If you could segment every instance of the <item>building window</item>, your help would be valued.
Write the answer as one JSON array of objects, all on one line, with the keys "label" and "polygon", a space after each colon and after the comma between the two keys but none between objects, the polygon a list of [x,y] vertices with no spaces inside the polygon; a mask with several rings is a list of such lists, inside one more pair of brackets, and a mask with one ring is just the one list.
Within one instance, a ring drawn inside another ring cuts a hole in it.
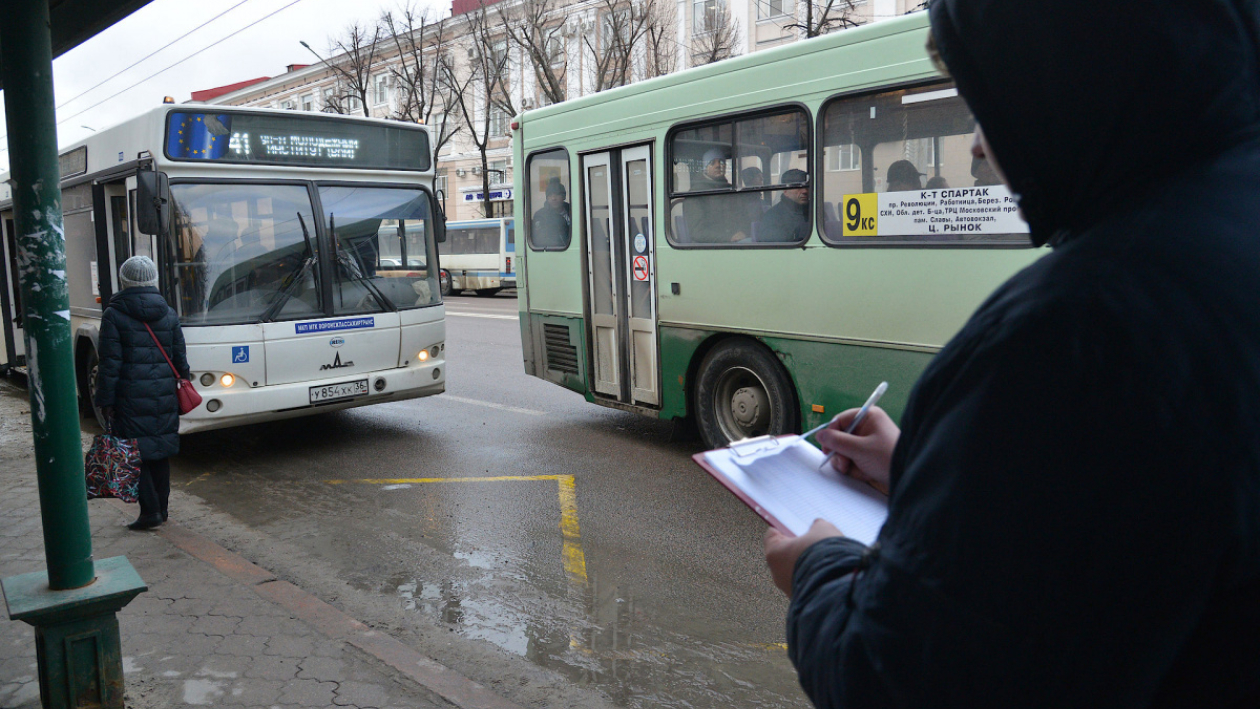
[{"label": "building window", "polygon": [[335,92],[333,88],[325,88],[322,93],[322,107],[324,111],[331,111],[334,107],[336,102],[334,96],[335,96]]},{"label": "building window", "polygon": [[280,107],[285,110],[294,110],[295,106],[294,102],[291,100],[282,101]]},{"label": "building window", "polygon": [[387,103],[389,99],[388,75],[383,73],[375,76],[373,80],[373,85],[374,89],[373,94],[374,105],[382,105]]},{"label": "building window", "polygon": [[492,183],[505,183],[509,182],[510,175],[508,173],[507,160],[493,160],[488,162],[488,168]]},{"label": "building window", "polygon": [[314,110],[314,94],[308,94],[301,97],[301,110],[310,112]]},{"label": "building window", "polygon": [[488,137],[501,137],[507,135],[508,129],[509,117],[506,112],[496,105],[490,108],[490,120],[488,133]]},{"label": "building window", "polygon": [[829,147],[826,153],[828,171],[855,171],[861,169],[860,160],[860,151],[857,146],[851,143],[847,143]]},{"label": "building window", "polygon": [[758,19],[767,19],[791,14],[793,11],[793,5],[792,0],[756,0]]},{"label": "building window", "polygon": [[717,23],[719,9],[718,4],[719,0],[693,0],[693,34],[703,34],[713,30]]}]

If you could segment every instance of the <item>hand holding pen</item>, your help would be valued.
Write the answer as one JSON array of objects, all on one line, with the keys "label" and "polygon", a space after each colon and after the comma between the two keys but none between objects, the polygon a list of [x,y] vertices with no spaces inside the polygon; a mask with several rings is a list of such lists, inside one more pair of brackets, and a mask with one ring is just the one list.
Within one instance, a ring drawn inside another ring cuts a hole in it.
[{"label": "hand holding pen", "polygon": [[[875,405],[887,389],[887,383],[881,383],[863,406],[855,412],[847,411],[828,422],[828,426],[838,423],[844,426],[843,430],[833,428],[817,431],[817,440],[824,450],[829,452],[820,470],[831,462],[838,471],[851,477],[869,482],[886,493],[892,452],[900,435],[900,430],[887,414]],[[862,426],[866,422],[864,435],[855,435],[856,431]]]}]

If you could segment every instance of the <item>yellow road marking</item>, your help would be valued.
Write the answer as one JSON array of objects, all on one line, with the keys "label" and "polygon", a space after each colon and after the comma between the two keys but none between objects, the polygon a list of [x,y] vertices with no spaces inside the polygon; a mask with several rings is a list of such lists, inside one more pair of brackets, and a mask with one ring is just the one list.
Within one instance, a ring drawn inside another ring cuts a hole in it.
[{"label": "yellow road marking", "polygon": [[540,481],[554,481],[558,482],[561,513],[560,527],[563,539],[563,565],[570,582],[571,590],[584,591],[587,585],[587,578],[584,555],[580,542],[580,532],[578,518],[574,475],[536,475],[527,476],[450,477],[446,478],[389,478],[346,480],[330,480],[325,482],[332,485],[355,484],[384,485],[391,484],[461,483]]}]

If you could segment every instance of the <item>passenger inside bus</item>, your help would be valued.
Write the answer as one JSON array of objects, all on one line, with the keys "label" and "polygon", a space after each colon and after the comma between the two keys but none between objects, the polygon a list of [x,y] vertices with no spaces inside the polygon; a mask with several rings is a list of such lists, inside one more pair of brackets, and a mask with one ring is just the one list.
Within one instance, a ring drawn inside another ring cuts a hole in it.
[{"label": "passenger inside bus", "polygon": [[[751,223],[746,217],[748,210],[742,195],[721,195],[699,196],[687,200],[684,206],[687,233],[693,243],[728,243],[746,239]],[[725,150],[711,149],[703,154],[701,170],[691,176],[690,191],[729,190],[732,186],[726,175],[728,159]]]},{"label": "passenger inside bus", "polygon": [[778,203],[764,214],[756,231],[756,242],[797,242],[805,240],[809,235],[810,228],[809,209],[809,188],[803,184],[808,181],[808,174],[802,169],[789,169],[782,174],[780,181],[780,185],[799,185],[790,189],[784,190]]},{"label": "passenger inside bus", "polygon": [[923,189],[921,179],[923,175],[909,160],[902,159],[892,163],[888,168],[887,177],[887,192],[913,191]]},{"label": "passenger inside bus", "polygon": [[532,241],[537,248],[557,247],[564,248],[569,241],[571,226],[571,205],[566,201],[567,190],[558,177],[553,177],[548,180],[546,191],[546,202],[532,217]]}]

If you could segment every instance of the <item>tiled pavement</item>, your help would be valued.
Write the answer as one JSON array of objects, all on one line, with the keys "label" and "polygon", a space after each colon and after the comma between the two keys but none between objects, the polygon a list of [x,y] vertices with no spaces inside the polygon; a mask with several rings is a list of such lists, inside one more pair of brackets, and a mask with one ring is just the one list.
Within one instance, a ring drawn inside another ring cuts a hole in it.
[{"label": "tiled pavement", "polygon": [[[385,636],[381,636],[332,608],[207,540],[170,523],[159,533],[129,531],[124,525],[136,515],[136,506],[98,499],[89,503],[94,559],[125,555],[150,588],[119,613],[128,708],[204,706],[228,707],[352,707],[386,709],[445,707],[505,708],[515,706]],[[45,564],[28,413],[11,392],[0,400],[0,578],[45,569]],[[33,709],[40,706],[33,628],[0,617],[0,709]]]}]

